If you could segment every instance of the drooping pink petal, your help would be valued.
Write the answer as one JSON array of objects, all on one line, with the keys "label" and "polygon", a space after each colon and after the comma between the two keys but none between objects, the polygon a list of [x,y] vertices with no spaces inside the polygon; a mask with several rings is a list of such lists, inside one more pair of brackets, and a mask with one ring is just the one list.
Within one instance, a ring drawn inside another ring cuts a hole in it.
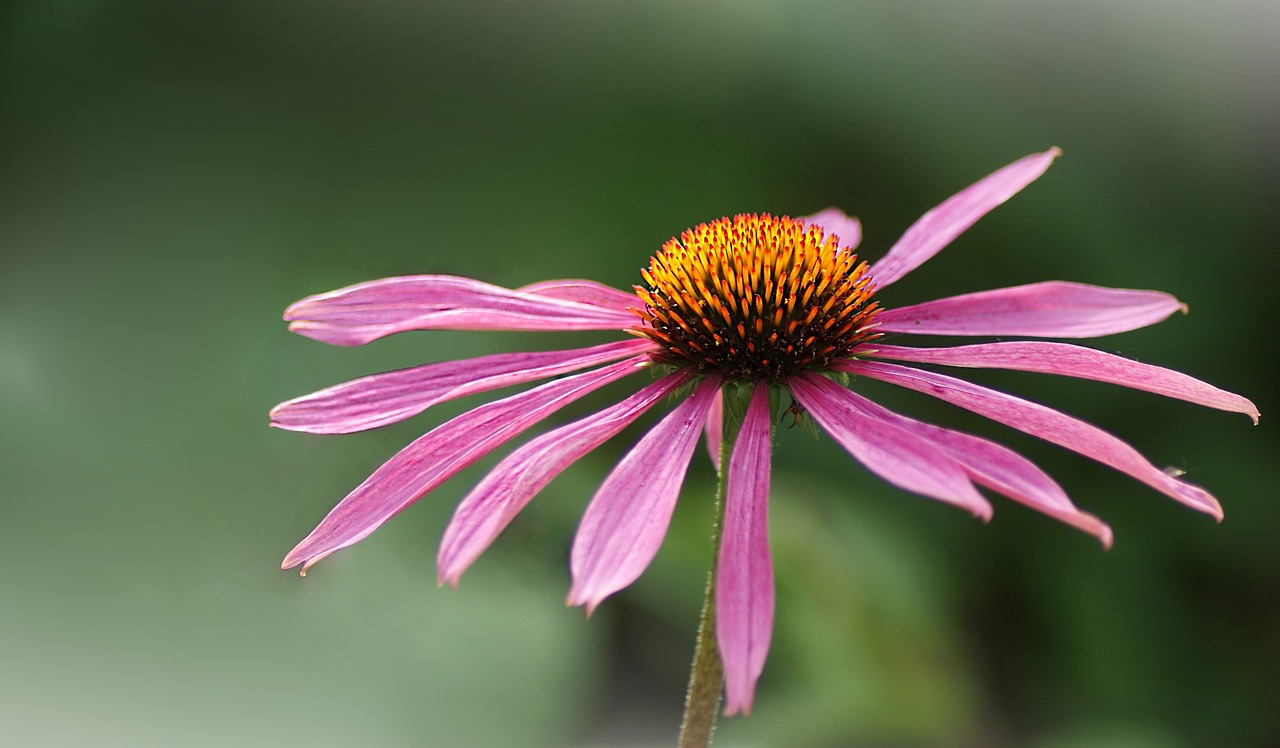
[{"label": "drooping pink petal", "polygon": [[984,215],[1010,198],[1044,173],[1061,151],[1055,147],[1043,153],[1029,155],[1000,169],[961,191],[925,214],[913,224],[882,258],[872,265],[869,273],[877,289],[886,287],[922,264],[943,249]]},{"label": "drooping pink petal", "polygon": [[925,393],[967,409],[996,421],[1077,452],[1129,475],[1183,504],[1221,519],[1222,511],[1216,499],[1201,487],[1182,481],[1155,467],[1131,446],[1105,431],[1053,409],[945,375],[882,362],[870,361],[846,361],[836,365],[836,369],[880,380]]},{"label": "drooping pink petal", "polygon": [[1097,518],[1078,509],[1055,481],[1031,462],[1008,448],[985,439],[918,421],[893,412],[874,402],[824,379],[818,385],[844,399],[867,415],[890,423],[940,448],[959,464],[971,480],[1096,537],[1109,549],[1112,541],[1111,529]]},{"label": "drooping pink petal", "polygon": [[956,460],[976,483],[1095,537],[1108,549],[1112,546],[1113,536],[1111,528],[1094,515],[1081,511],[1072,503],[1058,484],[1031,461],[1006,447],[978,437],[917,422],[919,434],[928,436]]},{"label": "drooping pink petal", "polygon": [[516,289],[517,292],[545,296],[602,308],[613,312],[626,313],[632,308],[642,308],[643,304],[633,292],[624,291],[591,280],[570,279],[545,281],[527,285]]},{"label": "drooping pink petal", "polygon": [[437,559],[440,582],[456,586],[460,576],[540,490],[571,464],[622,430],[652,406],[687,380],[689,375],[680,370],[651,384],[614,406],[546,433],[520,447],[489,472],[458,506],[443,536]]},{"label": "drooping pink petal", "polygon": [[290,321],[289,330],[320,341],[337,345],[360,345],[397,332],[426,329],[553,331],[608,329],[624,329],[635,323],[635,316],[629,312],[558,298],[553,294],[522,293],[462,277],[439,275],[422,275],[387,278],[358,284],[300,300],[285,310],[284,319]]},{"label": "drooping pink petal", "polygon": [[723,436],[723,390],[719,390],[715,396],[705,425],[705,443],[712,463],[718,473],[721,467],[721,444]]},{"label": "drooping pink petal", "polygon": [[774,582],[767,528],[767,507],[770,481],[771,421],[767,383],[757,383],[730,458],[723,532],[718,564],[716,588],[716,635],[723,666],[727,716],[739,712],[750,713],[756,683],[763,669],[770,643],[774,616]]},{"label": "drooping pink petal", "polygon": [[1176,311],[1186,312],[1186,307],[1171,295],[1155,291],[1108,288],[1070,282],[1052,281],[954,296],[910,306],[881,310],[876,320],[882,332],[946,335],[1015,335],[1070,338],[1094,337],[1129,331],[1160,322]]},{"label": "drooping pink petal", "polygon": [[980,495],[960,466],[942,449],[895,425],[870,416],[859,407],[851,392],[812,372],[803,372],[787,380],[792,394],[821,427],[857,460],[878,476],[900,488],[964,508],[986,521],[993,515],[990,504]]},{"label": "drooping pink petal", "polygon": [[657,346],[646,340],[626,340],[583,349],[490,355],[471,359],[435,363],[363,377],[278,404],[271,412],[272,426],[289,430],[326,434],[349,433],[378,427],[408,418],[436,404],[469,395],[554,376],[635,355]]},{"label": "drooping pink petal", "polygon": [[1005,369],[1062,375],[1121,385],[1221,410],[1244,413],[1257,423],[1259,414],[1253,403],[1244,397],[1225,391],[1182,373],[1081,346],[1053,342],[1025,341],[969,345],[943,348],[921,348],[886,345],[869,346],[865,355],[902,361],[960,367]]},{"label": "drooping pink petal", "polygon": [[281,567],[288,569],[303,563],[303,572],[321,559],[366,537],[385,521],[443,482],[505,442],[559,409],[596,389],[639,370],[647,364],[648,356],[641,356],[543,384],[531,390],[480,406],[449,421],[414,441],[390,459],[340,502],[303,541],[288,554]]},{"label": "drooping pink petal", "polygon": [[854,250],[859,246],[862,236],[860,223],[857,218],[849,216],[837,207],[831,207],[801,219],[805,224],[819,226],[826,236],[836,235],[839,239],[839,246],[843,249]]},{"label": "drooping pink petal", "polygon": [[705,378],[690,396],[650,430],[620,462],[601,485],[584,513],[571,553],[572,588],[568,598],[569,605],[585,605],[589,614],[605,598],[632,583],[649,564],[664,539],[681,485],[714,396],[720,385],[720,377],[712,375]]}]

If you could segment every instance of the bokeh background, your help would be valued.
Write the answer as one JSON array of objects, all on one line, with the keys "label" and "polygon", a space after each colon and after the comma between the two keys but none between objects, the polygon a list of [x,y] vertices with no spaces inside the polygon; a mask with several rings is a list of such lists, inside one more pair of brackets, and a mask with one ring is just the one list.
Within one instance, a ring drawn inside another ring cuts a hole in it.
[{"label": "bokeh background", "polygon": [[[712,472],[699,455],[666,544],[649,573],[589,619],[563,606],[568,548],[581,508],[635,431],[602,448],[554,483],[453,591],[435,587],[434,550],[454,504],[494,459],[480,463],[305,579],[278,569],[280,558],[345,493],[405,442],[482,399],[455,402],[379,432],[324,438],[267,429],[272,404],[364,373],[455,357],[588,343],[604,336],[411,333],[356,349],[331,348],[287,333],[279,311],[301,296],[392,273],[458,273],[513,287],[545,278],[589,277],[627,288],[655,247],[691,224],[743,211],[801,215],[836,204],[863,218],[865,255],[874,259],[922,212],[1000,165],[1056,144],[1066,152],[1047,175],[884,295],[888,305],[1049,278],[1171,291],[1192,313],[1096,346],[1173,367],[1255,399],[1264,423],[1104,385],[1009,373],[974,376],[1092,420],[1217,493],[1227,510],[1221,526],[1089,461],[912,394],[858,384],[900,411],[998,438],[1036,459],[1117,532],[1114,550],[1003,500],[991,525],[881,485],[826,440],[786,431],[777,450],[771,524],[779,587],[777,634],[752,717],[722,722],[723,746],[993,746],[1155,748],[1280,745],[1280,452],[1274,427],[1280,184],[1280,12],[1272,2],[767,2],[127,2],[7,3],[0,41],[0,743],[16,746],[656,746],[673,744],[706,565]],[[568,411],[582,414],[628,390],[626,382]]]}]

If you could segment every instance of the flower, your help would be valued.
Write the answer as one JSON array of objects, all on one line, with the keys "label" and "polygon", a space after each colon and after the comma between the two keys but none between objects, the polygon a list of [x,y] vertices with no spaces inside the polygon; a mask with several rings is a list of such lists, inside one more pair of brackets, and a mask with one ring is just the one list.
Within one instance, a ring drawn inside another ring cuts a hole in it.
[{"label": "flower", "polygon": [[860,224],[834,207],[802,219],[745,214],[700,225],[663,245],[632,294],[586,280],[553,280],[510,290],[466,278],[438,275],[386,278],[304,298],[284,312],[292,331],[330,344],[353,346],[406,330],[616,330],[628,336],[616,342],[573,350],[500,354],[375,374],[282,403],[271,411],[272,426],[315,433],[348,433],[403,420],[445,400],[558,376],[534,388],[480,406],[437,427],[397,453],[339,503],[284,560],[283,568],[308,567],[369,535],[385,521],[475,461],[585,394],[640,371],[666,372],[611,407],[538,436],[515,450],[487,474],[456,509],[438,551],[439,578],[451,585],[553,477],[675,392],[683,398],[632,447],[600,486],[581,520],[571,553],[572,586],[567,602],[590,609],[637,578],[658,551],[701,431],[718,468],[727,392],[748,391],[727,468],[727,491],[717,590],[717,637],[725,672],[726,713],[749,710],[770,642],[774,612],[773,576],[767,537],[771,426],[770,391],[783,392],[867,469],[900,488],[961,507],[986,520],[993,509],[976,487],[985,487],[1110,543],[1111,530],[1097,518],[1078,509],[1055,482],[1027,459],[993,441],[897,415],[840,383],[850,375],[880,380],[928,394],[1109,465],[1183,504],[1221,519],[1220,505],[1207,491],[1156,467],[1118,437],[1048,407],[911,364],[1023,370],[1108,382],[1258,418],[1251,401],[1174,371],[1059,341],[994,342],[946,347],[910,347],[882,342],[891,334],[1081,338],[1119,333],[1153,324],[1186,307],[1169,294],[1052,281],[978,292],[897,308],[881,308],[874,294],[920,266],[985,214],[1037,179],[1059,154],[1057,148],[1010,163],[926,213],[874,264],[857,260]]}]

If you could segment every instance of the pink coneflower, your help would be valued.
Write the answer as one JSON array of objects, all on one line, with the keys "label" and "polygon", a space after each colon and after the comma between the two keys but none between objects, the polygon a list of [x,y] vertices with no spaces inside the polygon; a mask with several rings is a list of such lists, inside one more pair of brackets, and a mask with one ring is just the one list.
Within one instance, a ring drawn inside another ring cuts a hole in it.
[{"label": "pink coneflower", "polygon": [[1111,543],[1111,530],[1097,518],[1078,509],[1051,478],[1025,458],[993,441],[900,416],[856,393],[855,375],[918,390],[1102,462],[1199,511],[1221,518],[1220,505],[1208,492],[1158,468],[1117,437],[1053,409],[913,364],[1034,371],[1104,381],[1229,411],[1258,415],[1251,401],[1177,372],[1061,342],[1000,342],[948,347],[910,347],[884,342],[910,335],[1082,338],[1124,332],[1155,323],[1186,307],[1168,293],[1046,282],[961,295],[906,307],[882,308],[874,295],[922,264],[985,214],[1040,176],[1060,152],[1053,149],[1017,160],[957,194],[919,219],[881,259],[870,265],[857,259],[860,224],[835,208],[801,219],[746,214],[701,225],[666,243],[641,273],[644,283],[627,292],[584,280],[549,281],[511,290],[460,277],[431,275],[379,279],[300,300],[285,312],[291,330],[332,345],[358,345],[406,330],[616,330],[626,335],[619,342],[572,350],[492,355],[375,374],[283,403],[271,411],[272,426],[316,433],[347,433],[393,423],[448,399],[558,376],[529,390],[480,406],[439,426],[400,451],[340,502],[286,558],[283,567],[308,566],[355,542],[444,481],[566,405],[611,382],[643,372],[650,381],[618,404],[529,440],[499,463],[459,505],[441,543],[438,562],[440,581],[453,584],[527,503],[560,472],[675,392],[680,401],[630,449],[603,483],[585,511],[572,548],[570,604],[592,608],[639,577],[659,549],[696,444],[704,430],[713,457],[729,444],[723,529],[717,564],[716,634],[725,675],[726,713],[749,710],[770,642],[775,598],[767,531],[771,429],[777,405],[808,416],[867,468],[900,488],[964,508],[985,521],[993,512],[979,485]]}]

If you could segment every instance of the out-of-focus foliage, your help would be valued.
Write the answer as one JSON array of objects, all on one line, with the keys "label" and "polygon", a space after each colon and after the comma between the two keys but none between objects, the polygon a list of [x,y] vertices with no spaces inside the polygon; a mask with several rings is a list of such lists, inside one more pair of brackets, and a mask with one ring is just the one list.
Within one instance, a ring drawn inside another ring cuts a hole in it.
[{"label": "out-of-focus foliage", "polygon": [[[1280,508],[1275,391],[1280,19],[1272,3],[886,3],[113,2],[11,5],[0,23],[0,603],[0,743],[19,745],[351,746],[660,745],[672,743],[705,570],[712,476],[700,454],[667,544],[648,574],[588,620],[563,607],[567,548],[581,508],[634,430],[557,480],[454,591],[436,589],[431,559],[452,506],[492,459],[448,484],[363,543],[320,564],[306,581],[277,570],[279,559],[349,488],[412,437],[479,400],[450,404],[380,432],[328,439],[267,430],[265,412],[275,402],[375,370],[509,349],[573,345],[600,337],[412,333],[350,351],[288,335],[278,312],[302,295],[392,273],[452,272],[510,285],[577,275],[626,287],[663,240],[701,221],[748,210],[800,215],[836,204],[864,219],[864,253],[875,258],[920,214],[974,179],[1020,156],[1058,144],[1066,155],[1040,180],[886,294],[888,305],[1048,278],[1168,290],[1190,304],[1192,314],[1095,345],[1193,374],[1256,399],[1265,425],[1103,385],[1005,373],[978,378],[1091,419],[1216,492],[1227,511],[1220,527],[1101,467],[934,403],[882,387],[867,389],[893,408],[1001,439],[1036,459],[1117,532],[1114,551],[1005,501],[990,525],[879,484],[829,442],[788,430],[777,451],[772,533],[779,585],[777,632],[754,714],[722,725],[723,745],[1125,747],[1280,744]],[[571,411],[578,414],[626,391],[624,384]]]}]

